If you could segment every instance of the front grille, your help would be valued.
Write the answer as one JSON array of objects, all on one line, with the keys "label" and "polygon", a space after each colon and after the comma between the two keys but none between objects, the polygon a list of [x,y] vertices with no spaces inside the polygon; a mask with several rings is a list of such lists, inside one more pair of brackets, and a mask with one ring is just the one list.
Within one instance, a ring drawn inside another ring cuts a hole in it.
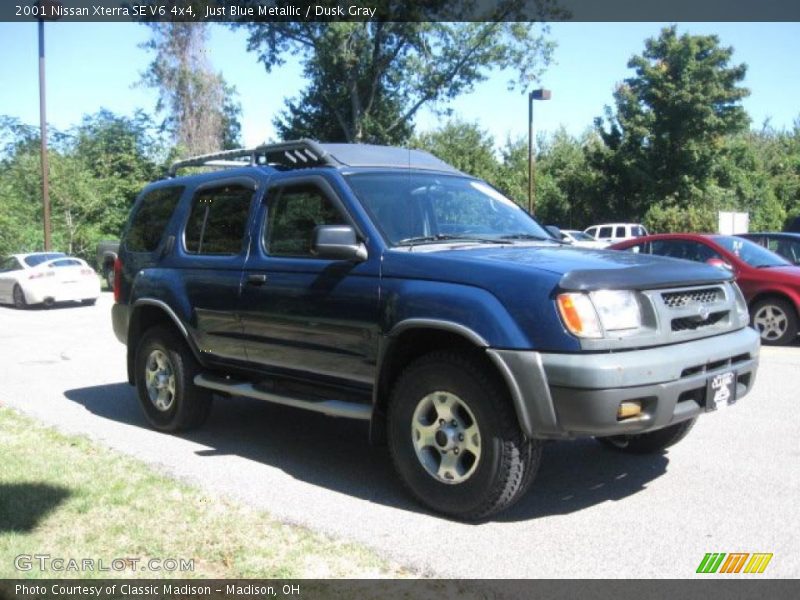
[{"label": "front grille", "polygon": [[693,316],[673,319],[671,323],[672,331],[679,331],[696,330],[705,327],[711,326],[721,321],[728,315],[728,311],[722,311],[718,312],[712,313],[705,319]]},{"label": "front grille", "polygon": [[724,294],[721,288],[715,287],[713,288],[706,288],[687,291],[666,292],[661,294],[663,300],[665,305],[670,308],[682,308],[690,305],[705,304],[710,304],[724,300]]}]

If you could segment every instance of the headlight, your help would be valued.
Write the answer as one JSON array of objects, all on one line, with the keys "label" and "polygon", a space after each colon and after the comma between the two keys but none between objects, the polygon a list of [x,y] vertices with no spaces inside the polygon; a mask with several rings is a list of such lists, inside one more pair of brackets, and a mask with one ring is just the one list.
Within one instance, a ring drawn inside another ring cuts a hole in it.
[{"label": "headlight", "polygon": [[601,338],[605,333],[610,332],[638,329],[642,324],[641,311],[635,293],[631,291],[600,290],[588,294],[580,293],[568,293],[560,294],[557,298],[557,304],[563,320],[568,329],[576,336],[587,338]]},{"label": "headlight", "polygon": [[731,282],[735,297],[736,306],[738,315],[745,323],[749,323],[749,313],[746,300],[740,288],[737,283]]}]

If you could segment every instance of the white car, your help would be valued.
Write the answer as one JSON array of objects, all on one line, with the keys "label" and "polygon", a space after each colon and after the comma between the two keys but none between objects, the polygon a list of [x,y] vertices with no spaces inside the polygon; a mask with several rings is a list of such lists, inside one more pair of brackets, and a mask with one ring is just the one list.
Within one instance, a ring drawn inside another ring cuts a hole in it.
[{"label": "white car", "polygon": [[576,230],[560,230],[562,241],[565,241],[576,247],[595,248],[600,249],[605,248],[610,244],[598,240],[584,232]]},{"label": "white car", "polygon": [[619,242],[630,239],[649,235],[647,230],[643,225],[635,223],[609,223],[607,224],[595,225],[587,228],[584,232],[602,242],[606,242],[610,245]]},{"label": "white car", "polygon": [[96,272],[82,259],[67,256],[62,253],[32,253],[12,255],[0,260],[0,303],[12,304],[18,308],[24,308],[29,305],[42,304],[49,306],[57,302],[77,301],[89,305],[94,304],[100,295],[100,282]]}]

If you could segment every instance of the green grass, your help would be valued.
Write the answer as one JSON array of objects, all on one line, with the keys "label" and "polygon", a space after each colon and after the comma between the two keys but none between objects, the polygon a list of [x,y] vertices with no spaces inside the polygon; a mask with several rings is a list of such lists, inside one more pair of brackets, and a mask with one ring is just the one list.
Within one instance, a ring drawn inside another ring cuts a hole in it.
[{"label": "green grass", "polygon": [[0,408],[0,579],[18,577],[132,577],[132,572],[42,572],[37,568],[23,572],[15,570],[15,557],[21,554],[47,554],[53,557],[102,560],[108,566],[114,558],[138,557],[140,566],[151,558],[193,559],[193,572],[144,571],[136,575],[149,577],[270,578],[382,577],[407,574],[357,544],[342,542],[297,526],[284,524],[266,514],[240,505],[169,478],[138,461],[122,455],[79,436],[65,435],[6,408]]}]

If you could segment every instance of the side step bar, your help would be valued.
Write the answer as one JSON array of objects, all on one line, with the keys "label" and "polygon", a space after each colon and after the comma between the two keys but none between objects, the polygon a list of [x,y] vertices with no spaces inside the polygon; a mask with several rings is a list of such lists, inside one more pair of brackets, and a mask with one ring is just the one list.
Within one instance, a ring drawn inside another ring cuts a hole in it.
[{"label": "side step bar", "polygon": [[248,397],[288,406],[319,412],[330,416],[366,420],[371,418],[372,407],[366,404],[333,400],[310,400],[277,394],[260,390],[251,384],[204,374],[200,374],[194,377],[195,385],[216,391],[228,393],[232,395]]}]

